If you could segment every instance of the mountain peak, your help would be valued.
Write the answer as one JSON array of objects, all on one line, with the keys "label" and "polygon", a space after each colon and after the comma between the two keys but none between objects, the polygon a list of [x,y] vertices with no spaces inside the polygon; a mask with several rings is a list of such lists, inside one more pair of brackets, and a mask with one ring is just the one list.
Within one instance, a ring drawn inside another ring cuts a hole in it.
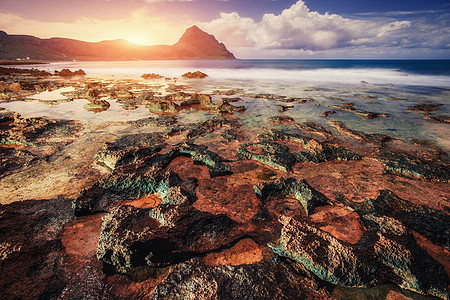
[{"label": "mountain peak", "polygon": [[229,59],[235,59],[234,55],[226,49],[225,44],[221,43],[213,36],[202,30],[198,26],[194,25],[187,29],[178,42],[176,46],[190,49],[194,51],[198,51],[201,53],[208,53],[214,56],[214,54],[218,54],[218,56]]}]

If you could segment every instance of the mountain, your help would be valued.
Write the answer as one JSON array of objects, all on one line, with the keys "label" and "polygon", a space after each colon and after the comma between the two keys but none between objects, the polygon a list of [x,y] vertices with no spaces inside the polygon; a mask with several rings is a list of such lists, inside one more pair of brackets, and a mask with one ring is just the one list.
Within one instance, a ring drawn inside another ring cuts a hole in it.
[{"label": "mountain", "polygon": [[235,59],[234,55],[228,51],[226,47],[223,43],[219,43],[214,36],[203,31],[196,26],[189,27],[175,45],[160,45],[150,46],[138,45],[122,40],[115,40],[96,42],[96,43],[64,38],[59,38],[41,39],[33,36],[25,35],[10,35],[0,30],[0,59],[12,59],[29,57],[34,60],[140,60],[154,60],[209,59]]}]

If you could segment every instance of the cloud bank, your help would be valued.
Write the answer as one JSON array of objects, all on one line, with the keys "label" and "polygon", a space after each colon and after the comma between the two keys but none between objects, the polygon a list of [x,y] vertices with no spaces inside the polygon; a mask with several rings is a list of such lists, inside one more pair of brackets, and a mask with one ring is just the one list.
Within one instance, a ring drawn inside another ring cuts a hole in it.
[{"label": "cloud bank", "polygon": [[259,22],[249,18],[241,17],[237,12],[229,13],[221,13],[219,18],[203,24],[204,28],[215,35],[226,44],[232,47],[255,47],[261,49],[271,49],[317,51],[332,50],[346,48],[379,47],[421,48],[450,49],[450,29],[447,21],[446,25],[434,19],[434,23],[427,19],[413,20],[399,20],[389,16],[370,18],[346,18],[339,15],[326,13],[322,14],[312,11],[301,0],[278,15],[270,14],[265,14]]}]

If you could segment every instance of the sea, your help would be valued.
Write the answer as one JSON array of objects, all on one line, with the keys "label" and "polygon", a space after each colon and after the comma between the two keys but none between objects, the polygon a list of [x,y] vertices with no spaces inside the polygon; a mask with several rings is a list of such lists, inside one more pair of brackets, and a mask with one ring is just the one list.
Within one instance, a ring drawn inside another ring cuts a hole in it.
[{"label": "sea", "polygon": [[218,79],[241,80],[253,81],[258,80],[271,80],[295,82],[336,83],[356,84],[363,80],[375,84],[394,84],[450,88],[450,60],[309,60],[240,59],[236,60],[182,60],[160,61],[92,62],[57,62],[44,65],[31,65],[30,67],[52,71],[64,68],[75,69],[81,68],[91,75],[140,76],[144,73],[157,73],[164,76],[177,77],[189,71],[196,70],[204,71],[212,78]]},{"label": "sea", "polygon": [[[96,62],[77,61],[53,62],[48,64],[21,66],[19,68],[35,68],[52,72],[66,68],[73,70],[83,69],[92,80],[135,80],[146,82],[140,76],[146,73],[156,73],[172,79],[158,83],[162,85],[176,84],[185,86],[188,91],[208,93],[218,90],[239,89],[243,99],[242,103],[247,109],[242,118],[242,124],[250,129],[268,126],[267,118],[279,114],[277,107],[280,103],[276,101],[246,97],[245,94],[269,94],[314,99],[315,103],[295,104],[294,108],[282,113],[300,122],[312,121],[330,128],[329,120],[343,121],[349,128],[370,133],[380,133],[404,140],[417,139],[425,139],[434,142],[445,151],[450,152],[450,131],[448,123],[431,123],[425,120],[422,114],[408,110],[408,107],[418,104],[441,104],[432,116],[450,116],[450,60],[290,60],[268,59],[239,59],[237,60],[197,60]],[[0,107],[16,111],[27,117],[45,117],[78,119],[88,123],[113,120],[138,119],[152,114],[144,106],[132,111],[125,111],[114,99],[110,99],[111,107],[108,111],[95,115],[82,109],[82,103],[62,103],[57,107],[49,107],[41,103],[0,103]],[[344,103],[354,103],[357,109],[389,114],[388,118],[366,119],[349,112],[338,111],[327,118],[322,117],[323,111],[336,110],[329,107]],[[180,120],[193,122],[211,117],[206,113],[190,111],[179,114]],[[185,73],[199,70],[209,75],[206,79],[185,80],[180,76]]]}]

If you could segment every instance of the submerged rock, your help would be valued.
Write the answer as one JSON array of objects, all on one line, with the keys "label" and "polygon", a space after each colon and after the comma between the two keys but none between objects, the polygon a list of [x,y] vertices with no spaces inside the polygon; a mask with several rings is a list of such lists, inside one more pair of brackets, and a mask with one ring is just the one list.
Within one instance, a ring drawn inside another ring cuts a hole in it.
[{"label": "submerged rock", "polygon": [[337,121],[330,121],[330,125],[331,125],[337,128],[340,133],[356,139],[360,140],[364,142],[378,143],[381,144],[393,139],[391,137],[386,135],[380,134],[367,134],[361,131],[359,131],[353,130],[347,127],[344,123]]},{"label": "submerged rock", "polygon": [[335,114],[335,111],[326,111],[322,113],[323,118],[324,117],[327,117],[332,114]]},{"label": "submerged rock", "polygon": [[173,116],[160,116],[158,117],[150,117],[133,121],[127,121],[126,124],[130,125],[137,128],[147,126],[152,126],[163,127],[177,124],[177,118]]},{"label": "submerged rock", "polygon": [[372,119],[380,117],[389,117],[389,115],[384,113],[369,112],[369,111],[355,109],[354,106],[356,104],[350,103],[345,103],[341,105],[331,105],[330,107],[343,111],[351,112],[357,115],[359,115],[363,117],[368,119]]},{"label": "submerged rock", "polygon": [[411,111],[415,111],[420,113],[421,114],[427,115],[434,112],[439,111],[438,107],[444,105],[442,104],[415,104],[417,105],[409,106],[408,105],[407,110]]},{"label": "submerged rock", "polygon": [[247,109],[243,106],[235,106],[229,103],[226,99],[222,99],[219,103],[216,110],[217,110],[218,113],[225,114],[232,114],[235,112],[242,112],[246,110]]},{"label": "submerged rock", "polygon": [[280,112],[284,112],[293,108],[295,107],[291,105],[278,105],[278,111]]},{"label": "submerged rock", "polygon": [[449,124],[450,122],[450,116],[426,116],[424,119],[429,122],[434,123],[445,123]]}]

